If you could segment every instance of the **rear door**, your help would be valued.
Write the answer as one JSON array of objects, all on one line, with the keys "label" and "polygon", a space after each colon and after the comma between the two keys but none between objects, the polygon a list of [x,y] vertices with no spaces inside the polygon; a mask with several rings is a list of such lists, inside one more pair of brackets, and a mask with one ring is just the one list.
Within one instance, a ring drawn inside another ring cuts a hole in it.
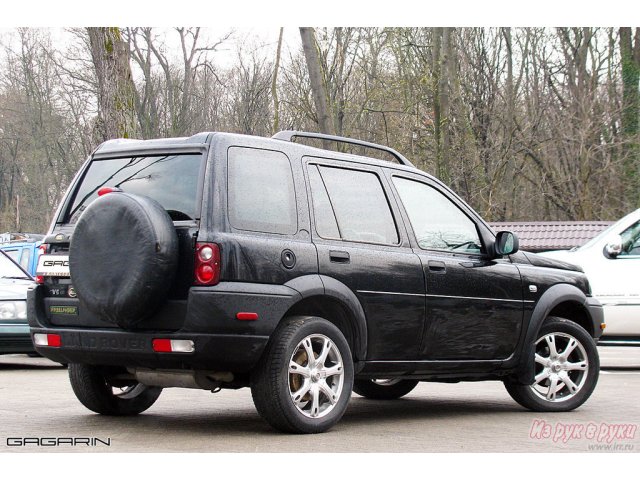
[{"label": "rear door", "polygon": [[[221,277],[223,281],[245,282],[281,285],[297,277],[318,272],[316,250],[311,241],[309,231],[309,216],[300,161],[295,162],[283,151],[239,145],[230,145],[226,150],[227,162],[216,162],[216,173],[218,186],[213,208],[207,210],[215,216],[207,222],[213,225],[215,234],[211,239],[220,245],[223,253]],[[226,180],[226,188],[221,188]]]},{"label": "rear door", "polygon": [[418,354],[424,319],[424,278],[419,259],[412,251],[395,202],[388,192],[388,185],[379,167],[349,166],[324,159],[306,157],[306,163],[313,208],[312,234],[317,250],[320,273],[340,281],[353,291],[363,306],[368,326],[368,349],[367,360],[415,360]]},{"label": "rear door", "polygon": [[411,224],[417,245],[416,252],[421,259],[426,280],[426,320],[420,355],[424,360],[495,360],[506,359],[514,353],[522,329],[523,315],[522,283],[519,271],[508,259],[487,259],[476,221],[464,205],[454,200],[442,189],[416,175],[404,174],[392,176],[393,183]]}]

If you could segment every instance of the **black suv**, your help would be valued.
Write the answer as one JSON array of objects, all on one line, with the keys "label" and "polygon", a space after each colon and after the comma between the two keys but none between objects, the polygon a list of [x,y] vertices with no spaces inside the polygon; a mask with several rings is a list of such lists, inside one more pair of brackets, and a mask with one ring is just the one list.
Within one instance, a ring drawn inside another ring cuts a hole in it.
[{"label": "black suv", "polygon": [[[141,141],[119,140],[104,142],[81,168],[54,217],[38,267],[38,285],[28,293],[28,316],[36,351],[55,361],[69,364],[70,383],[79,400],[89,409],[105,415],[134,415],[151,407],[165,386],[210,389],[250,387],[257,410],[266,421],[281,431],[313,433],[327,430],[342,418],[352,391],[371,399],[395,399],[407,394],[421,381],[503,380],[510,395],[523,406],[538,411],[567,411],[579,406],[588,399],[598,380],[599,360],[594,341],[604,328],[601,304],[591,297],[587,279],[578,267],[519,251],[517,237],[508,231],[495,234],[464,201],[435,178],[413,167],[401,154],[389,148],[352,139],[300,132],[281,132],[271,139],[223,133],[202,133],[186,138]],[[306,137],[376,149],[393,162],[331,151],[292,141]]]}]

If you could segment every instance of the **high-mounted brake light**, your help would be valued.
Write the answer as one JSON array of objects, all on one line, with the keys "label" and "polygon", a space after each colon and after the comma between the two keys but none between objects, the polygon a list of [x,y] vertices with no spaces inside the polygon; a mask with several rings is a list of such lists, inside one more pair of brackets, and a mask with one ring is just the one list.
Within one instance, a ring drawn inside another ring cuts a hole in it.
[{"label": "high-mounted brake light", "polygon": [[220,277],[220,249],[218,245],[213,243],[196,243],[195,266],[194,274],[195,280],[195,284],[200,285],[215,285],[219,283]]},{"label": "high-mounted brake light", "polygon": [[98,196],[102,196],[109,193],[116,192],[122,192],[122,189],[115,187],[102,187],[97,191]]}]

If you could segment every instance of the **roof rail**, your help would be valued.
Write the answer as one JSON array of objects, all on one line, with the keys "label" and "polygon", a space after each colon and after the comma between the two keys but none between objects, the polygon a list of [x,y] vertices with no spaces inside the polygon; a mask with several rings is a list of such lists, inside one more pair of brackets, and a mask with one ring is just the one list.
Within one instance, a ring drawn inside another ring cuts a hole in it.
[{"label": "roof rail", "polygon": [[389,147],[369,142],[350,138],[324,134],[311,132],[297,131],[288,130],[286,131],[281,131],[272,136],[271,138],[292,142],[295,137],[318,139],[327,140],[361,146],[378,150],[391,154],[400,164],[407,166],[414,167],[414,165],[404,156],[395,150]]}]

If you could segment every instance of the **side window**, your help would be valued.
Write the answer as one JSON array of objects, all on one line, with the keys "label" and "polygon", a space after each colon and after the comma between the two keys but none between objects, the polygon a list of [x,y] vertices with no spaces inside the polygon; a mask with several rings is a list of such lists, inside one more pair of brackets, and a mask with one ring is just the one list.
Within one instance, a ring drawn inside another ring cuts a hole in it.
[{"label": "side window", "polygon": [[439,191],[423,183],[394,176],[393,181],[408,215],[419,245],[423,249],[445,250],[466,253],[480,253],[482,248],[478,233],[475,225],[458,207]]},{"label": "side window", "polygon": [[281,152],[237,147],[231,147],[228,152],[228,209],[229,221],[234,228],[242,230],[282,234],[293,234],[297,232],[297,214],[293,174],[288,157]]},{"label": "side window", "polygon": [[309,165],[308,171],[311,189],[316,231],[323,238],[330,238],[340,239],[341,237],[338,228],[338,224],[323,181],[316,165]]},{"label": "side window", "polygon": [[20,250],[14,249],[10,249],[12,250],[4,250],[4,251],[14,262],[19,263],[20,255]]},{"label": "side window", "polygon": [[[316,167],[326,190],[324,194],[319,186],[318,178],[315,179],[316,186],[314,190],[314,174],[310,173],[316,222],[320,227],[318,235],[353,241],[394,245],[399,243],[399,237],[386,195],[377,175],[369,172],[322,166]],[[332,216],[321,210],[331,208]],[[314,165],[308,170],[312,173]],[[335,221],[335,228],[331,223]]]},{"label": "side window", "polygon": [[627,229],[621,234],[622,244],[622,250],[618,257],[627,256],[640,256],[640,221],[634,224]]},{"label": "side window", "polygon": [[30,252],[30,248],[23,248],[22,255],[20,262],[21,267],[25,270],[29,271]]}]

